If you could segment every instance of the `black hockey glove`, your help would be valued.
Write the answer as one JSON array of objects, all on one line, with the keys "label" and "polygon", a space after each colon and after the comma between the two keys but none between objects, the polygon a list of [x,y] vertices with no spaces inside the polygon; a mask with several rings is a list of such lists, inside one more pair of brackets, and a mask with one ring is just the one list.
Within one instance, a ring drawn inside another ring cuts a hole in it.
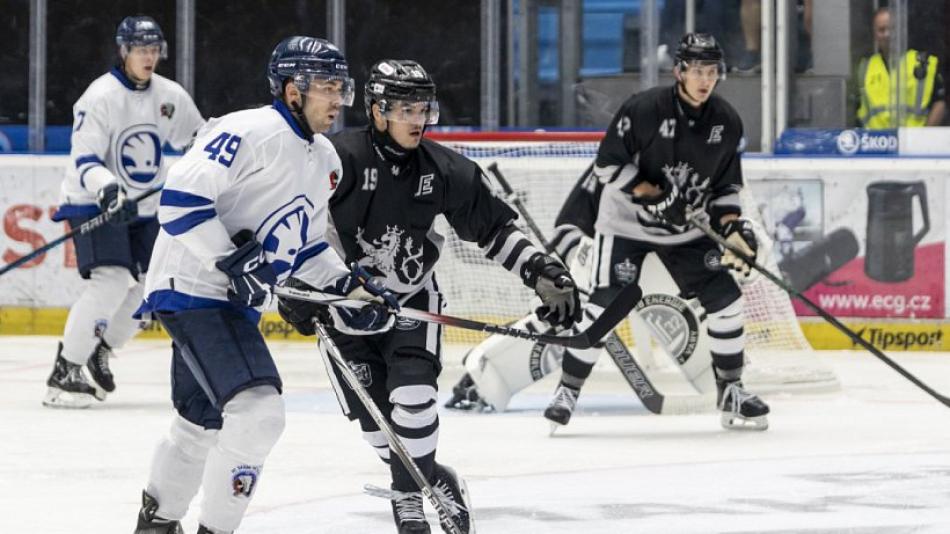
[{"label": "black hockey glove", "polygon": [[126,225],[135,221],[138,215],[138,208],[136,202],[128,198],[124,190],[118,183],[113,182],[104,186],[98,191],[97,198],[97,202],[100,209],[103,213],[112,212],[110,222],[117,225]]},{"label": "black hockey glove", "polygon": [[262,246],[256,241],[252,239],[245,242],[236,250],[226,257],[216,262],[216,267],[230,277],[227,297],[232,303],[249,307],[257,307],[264,303],[271,286],[276,283],[276,274],[271,265],[264,260],[264,252]]},{"label": "black hockey glove", "polygon": [[[738,249],[755,262],[757,255],[758,246],[752,223],[744,218],[739,218],[728,221],[720,227],[720,232],[726,242]],[[737,270],[745,276],[749,276],[752,268],[749,264],[729,249],[725,249],[722,254],[720,262],[723,266]]]},{"label": "black hockey glove", "polygon": [[391,327],[395,319],[394,313],[401,309],[396,295],[384,286],[367,271],[356,263],[352,263],[350,273],[338,281],[333,288],[327,290],[352,299],[366,301],[370,303],[360,309],[332,306],[328,310],[336,329],[342,333],[352,335],[370,335],[385,332]]},{"label": "black hockey glove", "polygon": [[543,304],[535,311],[539,318],[553,326],[568,328],[580,321],[582,311],[577,288],[569,272],[558,262],[549,256],[538,252],[525,263],[525,273],[523,277],[525,284],[533,289],[541,300]]},{"label": "black hockey glove", "polygon": [[652,197],[633,197],[633,202],[643,205],[648,212],[659,220],[678,226],[685,225],[687,221],[685,213],[687,207],[685,198],[681,194],[680,190],[675,183],[668,180],[661,184],[662,191],[659,195]]},{"label": "black hockey glove", "polygon": [[[293,326],[303,336],[313,336],[316,332],[314,324],[314,318],[324,324],[332,324],[332,319],[329,314],[329,306],[290,297],[278,296],[278,313],[285,321]],[[317,289],[296,278],[290,277],[282,285],[291,288],[312,291]]]}]

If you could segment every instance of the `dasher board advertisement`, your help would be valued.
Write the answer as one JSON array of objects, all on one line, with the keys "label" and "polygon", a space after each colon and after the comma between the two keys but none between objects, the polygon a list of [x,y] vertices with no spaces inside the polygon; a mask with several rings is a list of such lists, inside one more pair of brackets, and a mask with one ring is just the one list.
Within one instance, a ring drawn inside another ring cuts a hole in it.
[{"label": "dasher board advertisement", "polygon": [[[747,181],[758,201],[767,229],[775,242],[773,249],[781,273],[790,284],[833,315],[844,317],[889,318],[945,318],[945,198],[946,164],[923,166],[921,162],[893,160],[851,161],[844,165],[834,160],[783,162],[753,160],[746,168]],[[797,315],[806,316],[815,314],[801,303],[793,300]]]}]

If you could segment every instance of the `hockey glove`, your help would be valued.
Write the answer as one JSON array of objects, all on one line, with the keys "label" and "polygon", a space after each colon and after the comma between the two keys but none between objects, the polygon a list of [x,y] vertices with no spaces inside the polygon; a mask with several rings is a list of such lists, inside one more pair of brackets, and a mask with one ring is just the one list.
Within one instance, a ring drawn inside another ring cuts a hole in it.
[{"label": "hockey glove", "polygon": [[356,263],[352,263],[350,274],[340,279],[334,287],[327,290],[352,299],[366,301],[370,303],[359,309],[333,306],[329,306],[329,314],[333,321],[334,328],[342,333],[350,335],[369,335],[382,333],[390,329],[395,319],[394,313],[401,309],[395,294],[385,287],[367,271]]},{"label": "hockey glove", "polygon": [[[285,321],[293,326],[303,336],[313,336],[316,332],[314,324],[314,318],[325,324],[333,324],[328,310],[329,306],[308,301],[288,297],[278,296],[278,313]],[[290,277],[282,285],[291,288],[312,291],[317,290],[308,284],[296,278]]]},{"label": "hockey glove", "polygon": [[126,225],[134,222],[138,215],[138,208],[136,202],[128,198],[124,190],[118,183],[113,182],[104,186],[98,191],[97,198],[97,202],[100,209],[103,213],[112,212],[110,222],[117,225]]},{"label": "hockey glove", "polygon": [[[756,259],[758,246],[753,227],[750,221],[740,218],[729,221],[722,225],[720,232],[727,242],[750,258],[754,263]],[[723,251],[720,262],[724,266],[737,270],[745,276],[749,276],[752,269],[750,265],[728,248]]]},{"label": "hockey glove", "polygon": [[542,302],[542,306],[536,309],[536,313],[540,319],[554,326],[568,328],[580,320],[582,311],[577,288],[569,272],[558,262],[549,256],[538,252],[526,262],[524,279],[527,286],[533,288]]},{"label": "hockey glove", "polygon": [[661,184],[661,191],[658,195],[650,197],[633,197],[633,202],[643,205],[644,209],[659,220],[663,221],[676,226],[681,226],[686,224],[686,201],[676,184],[668,180]]},{"label": "hockey glove", "polygon": [[243,306],[254,307],[261,306],[269,293],[270,286],[276,283],[276,274],[271,265],[264,260],[264,252],[262,246],[252,239],[245,242],[236,250],[226,257],[216,262],[216,267],[230,277],[227,297],[232,303]]}]

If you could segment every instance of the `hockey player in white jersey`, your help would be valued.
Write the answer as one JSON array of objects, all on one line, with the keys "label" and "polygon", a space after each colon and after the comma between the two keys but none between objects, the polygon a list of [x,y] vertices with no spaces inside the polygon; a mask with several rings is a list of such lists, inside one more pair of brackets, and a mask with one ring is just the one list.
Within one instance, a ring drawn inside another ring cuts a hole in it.
[{"label": "hockey player in white jersey", "polygon": [[[107,209],[116,210],[111,223],[92,233],[75,237],[78,270],[85,281],[85,289],[70,311],[43,402],[44,406],[85,408],[96,398],[102,400],[116,387],[109,365],[112,349],[120,348],[136,333],[138,322],[131,317],[142,298],[143,281],[158,227],[156,219],[157,194],[137,204],[128,199],[161,185],[164,179],[162,148],[166,143],[177,149],[184,148],[204,121],[191,98],[180,85],[153,72],[161,59],[166,56],[166,43],[158,23],[146,16],[130,16],[121,21],[117,31],[118,59],[114,69],[94,80],[75,104],[70,160],[62,187],[62,204],[53,220],[68,220],[73,229]],[[88,383],[82,368],[85,364],[94,382]]]},{"label": "hockey player in white jersey", "polygon": [[157,446],[135,533],[140,534],[181,533],[180,523],[199,487],[203,489],[199,534],[224,534],[236,530],[258,485],[265,459],[283,431],[284,419],[281,378],[256,323],[271,286],[292,276],[322,290],[373,302],[360,310],[339,309],[331,314],[337,328],[359,331],[385,331],[393,321],[388,310],[400,307],[392,293],[374,284],[359,266],[347,267],[325,240],[328,200],[342,172],[340,158],[323,134],[353,98],[353,85],[343,53],[324,39],[297,36],[285,39],[274,49],[267,69],[274,102],[271,106],[237,112],[210,121],[200,132],[192,148],[171,168],[157,214],[161,227],[146,280],[146,299],[138,313],[155,315],[173,339],[172,398],[177,412],[168,435]]}]

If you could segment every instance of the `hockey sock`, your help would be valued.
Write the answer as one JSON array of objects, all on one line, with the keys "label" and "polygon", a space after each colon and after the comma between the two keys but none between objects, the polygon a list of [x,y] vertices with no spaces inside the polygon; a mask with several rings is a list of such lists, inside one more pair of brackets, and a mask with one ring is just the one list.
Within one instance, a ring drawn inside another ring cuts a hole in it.
[{"label": "hockey sock", "polygon": [[164,519],[181,520],[186,514],[189,505],[199,489],[207,455],[216,442],[217,431],[204,429],[176,415],[168,435],[162,439],[154,452],[149,480],[146,491],[160,504],[156,515]]},{"label": "hockey sock", "polygon": [[384,463],[389,464],[390,462],[390,451],[389,444],[383,432],[378,429],[374,431],[363,431],[363,439],[372,446],[374,450]]},{"label": "hockey sock", "polygon": [[258,485],[264,461],[282,433],[285,425],[285,409],[281,395],[270,385],[256,387],[242,391],[233,397],[223,408],[223,427],[218,433],[217,444],[210,451],[205,467],[202,483],[204,494],[199,522],[215,531],[231,532],[237,529]]},{"label": "hockey sock", "polygon": [[108,327],[102,337],[111,348],[116,349],[123,347],[139,330],[140,321],[131,316],[141,304],[144,291],[144,282],[139,282],[134,287],[130,288],[123,302],[113,316]]},{"label": "hockey sock", "polygon": [[[391,418],[393,429],[410,455],[418,466],[426,479],[431,480],[434,472],[436,447],[438,442],[439,425],[436,387],[429,385],[398,386],[389,394],[393,407]],[[419,491],[419,488],[399,459],[392,455],[391,468],[394,490],[406,492]]]},{"label": "hockey sock", "polygon": [[122,267],[107,266],[94,268],[82,294],[71,308],[65,325],[62,356],[69,361],[83,366],[110,325],[112,319],[125,300],[130,288],[136,284],[128,270]]},{"label": "hockey sock", "polygon": [[[743,308],[743,303],[741,297],[721,310],[708,314],[707,330],[710,338],[709,343],[713,366],[719,370],[728,373],[717,373],[718,377],[724,379],[739,379],[744,362],[744,350],[745,342]],[[736,378],[726,378],[734,374]]]}]

